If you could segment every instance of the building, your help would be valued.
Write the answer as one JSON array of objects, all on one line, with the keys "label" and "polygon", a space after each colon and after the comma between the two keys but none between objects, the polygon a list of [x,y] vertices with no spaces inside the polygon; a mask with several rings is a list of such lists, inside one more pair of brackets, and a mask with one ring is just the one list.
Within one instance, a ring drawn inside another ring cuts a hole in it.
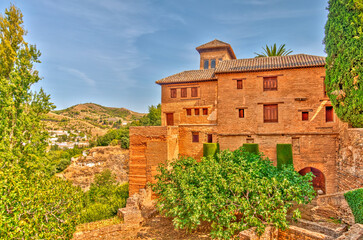
[{"label": "building", "polygon": [[130,195],[136,192],[148,182],[153,182],[158,164],[182,155],[200,158],[203,153],[203,142],[219,142],[221,149],[235,150],[245,143],[258,143],[260,149],[276,166],[276,144],[283,143],[292,144],[295,170],[303,174],[312,171],[316,177],[313,185],[326,193],[333,193],[337,191],[337,182],[336,163],[340,130],[344,125],[337,117],[326,94],[324,85],[325,69],[325,57],[302,54],[285,56],[244,59],[237,59],[231,46],[217,39],[196,48],[200,55],[200,69],[182,72],[156,81],[161,87],[162,127],[130,127]]}]

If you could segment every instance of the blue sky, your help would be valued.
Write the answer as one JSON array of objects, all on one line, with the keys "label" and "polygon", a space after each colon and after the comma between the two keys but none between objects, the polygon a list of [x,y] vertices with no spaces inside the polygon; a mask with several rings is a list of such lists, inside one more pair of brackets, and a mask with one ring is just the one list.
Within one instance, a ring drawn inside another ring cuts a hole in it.
[{"label": "blue sky", "polygon": [[[199,55],[195,47],[215,39],[230,43],[238,59],[255,57],[254,52],[262,52],[261,46],[285,43],[288,48],[293,50],[293,54],[302,53],[325,56],[323,41],[324,35],[324,27],[327,17],[327,0],[226,0],[222,1],[208,0],[55,0],[11,0],[15,5],[20,8],[24,16],[24,24],[28,32],[27,41],[36,45],[42,53],[41,62],[37,67],[44,79],[37,84],[37,88],[43,87],[57,107],[61,109],[80,103],[92,102],[111,107],[125,107],[135,111],[146,112],[149,105],[160,103],[160,87],[154,81],[178,72],[199,68]],[[0,4],[1,13],[10,6],[10,2],[2,0]]]}]

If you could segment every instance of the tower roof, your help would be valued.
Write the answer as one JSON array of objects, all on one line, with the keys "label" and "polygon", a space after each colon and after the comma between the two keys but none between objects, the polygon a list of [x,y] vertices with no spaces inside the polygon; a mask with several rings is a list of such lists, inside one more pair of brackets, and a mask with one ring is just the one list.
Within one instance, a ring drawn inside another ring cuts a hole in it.
[{"label": "tower roof", "polygon": [[201,45],[196,48],[196,49],[200,54],[203,50],[210,49],[223,48],[227,48],[228,51],[232,58],[236,59],[236,57],[232,48],[230,44],[224,42],[217,39],[214,40],[209,42]]}]

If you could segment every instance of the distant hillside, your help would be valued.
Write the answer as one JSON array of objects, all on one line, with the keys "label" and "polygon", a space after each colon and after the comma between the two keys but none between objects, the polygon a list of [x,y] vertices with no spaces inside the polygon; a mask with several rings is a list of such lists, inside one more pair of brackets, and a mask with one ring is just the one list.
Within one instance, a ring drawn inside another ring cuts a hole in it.
[{"label": "distant hillside", "polygon": [[80,104],[61,110],[54,111],[48,114],[46,119],[44,119],[49,130],[63,130],[67,131],[72,130],[77,130],[83,132],[91,137],[104,135],[109,129],[117,129],[135,120],[139,119],[146,114],[134,112],[125,108],[117,108],[107,107],[92,103],[86,103],[84,104]]}]

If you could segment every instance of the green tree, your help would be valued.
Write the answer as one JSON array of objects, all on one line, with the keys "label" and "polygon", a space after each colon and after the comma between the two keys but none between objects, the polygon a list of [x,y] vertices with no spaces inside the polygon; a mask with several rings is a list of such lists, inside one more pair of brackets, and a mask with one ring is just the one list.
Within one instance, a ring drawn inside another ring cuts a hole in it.
[{"label": "green tree", "polygon": [[149,110],[148,114],[145,115],[139,120],[134,121],[130,124],[133,126],[160,126],[161,124],[161,104],[159,104],[156,106],[153,105],[149,106]]},{"label": "green tree", "polygon": [[[240,149],[233,152],[225,151],[213,157],[202,158],[200,162],[192,158],[182,158],[167,165],[159,166],[160,174],[156,176],[158,182],[152,185],[155,192],[158,196],[157,206],[161,213],[168,217],[174,217],[173,222],[176,228],[193,230],[199,226],[203,220],[211,223],[211,238],[229,238],[241,231],[255,226],[260,235],[268,224],[281,229],[285,229],[289,226],[286,217],[288,209],[295,203],[301,204],[310,202],[315,194],[310,182],[312,178],[311,174],[303,176],[294,171],[292,166],[288,166],[280,170],[273,166],[271,162],[260,155],[244,152]],[[294,217],[300,217],[300,211],[294,210]]]},{"label": "green tree", "polygon": [[0,239],[70,239],[77,223],[82,205],[82,193],[80,189],[74,187],[68,182],[47,175],[41,161],[45,154],[47,143],[48,134],[41,121],[42,116],[53,108],[49,97],[41,89],[38,93],[30,91],[31,86],[39,81],[38,71],[33,66],[39,62],[40,53],[35,46],[27,43],[24,39],[26,32],[23,26],[22,12],[12,4],[0,18],[0,135]]},{"label": "green tree", "polygon": [[267,44],[265,48],[261,48],[263,49],[263,52],[261,53],[256,53],[255,51],[256,57],[256,58],[261,57],[281,56],[286,56],[292,53],[293,51],[289,49],[288,51],[285,47],[285,44],[279,45],[281,46],[277,49],[276,43],[270,47]]},{"label": "green tree", "polygon": [[326,63],[326,76],[325,81],[327,92],[336,113],[338,117],[344,121],[348,122],[354,127],[363,127],[363,47],[363,4],[362,0],[330,0],[328,8],[329,11],[328,18],[325,28],[325,37],[324,41],[327,54]]}]

